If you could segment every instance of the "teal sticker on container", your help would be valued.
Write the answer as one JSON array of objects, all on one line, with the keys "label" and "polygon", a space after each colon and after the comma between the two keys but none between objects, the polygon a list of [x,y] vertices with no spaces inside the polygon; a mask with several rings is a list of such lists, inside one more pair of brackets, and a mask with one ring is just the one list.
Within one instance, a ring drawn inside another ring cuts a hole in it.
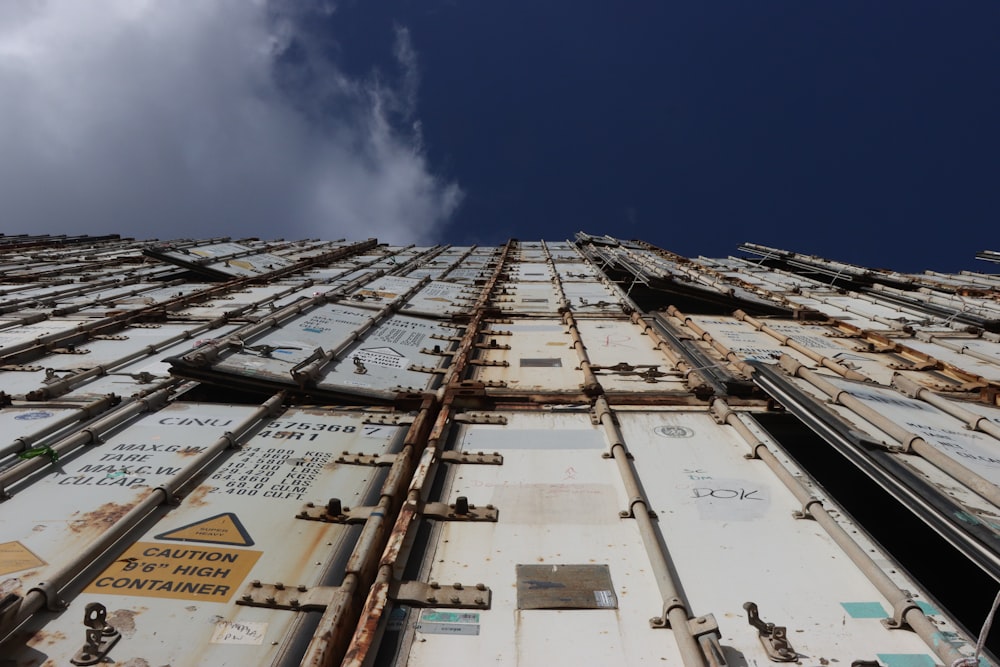
[{"label": "teal sticker on container", "polygon": [[840,604],[851,617],[857,619],[864,619],[873,618],[880,619],[888,617],[887,613],[879,602],[841,602]]},{"label": "teal sticker on container", "polygon": [[877,654],[877,658],[888,667],[934,667],[936,663],[933,658],[925,654]]},{"label": "teal sticker on container", "polygon": [[932,605],[928,603],[921,601],[916,601],[916,603],[921,610],[927,615],[939,615],[940,611]]}]

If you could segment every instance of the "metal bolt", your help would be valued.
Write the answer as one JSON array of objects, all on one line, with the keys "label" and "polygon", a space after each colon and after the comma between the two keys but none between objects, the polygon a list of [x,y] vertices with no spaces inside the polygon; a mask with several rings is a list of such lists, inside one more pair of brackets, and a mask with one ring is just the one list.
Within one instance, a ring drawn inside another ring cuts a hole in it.
[{"label": "metal bolt", "polygon": [[254,580],[250,583],[253,587],[258,588],[262,586],[261,582],[258,580]]},{"label": "metal bolt", "polygon": [[431,581],[429,585],[431,589],[438,589],[440,588],[440,584],[436,581]]},{"label": "metal bolt", "polygon": [[276,598],[273,596],[269,596],[266,598],[266,602],[270,604],[276,604]]},{"label": "metal bolt", "polygon": [[457,582],[453,584],[453,588],[457,590],[463,590],[463,585],[459,582]]},{"label": "metal bolt", "polygon": [[476,597],[474,601],[476,605],[483,605],[486,603],[485,602],[484,598],[480,597]]},{"label": "metal bolt", "polygon": [[477,583],[476,585],[476,589],[481,591],[485,591],[487,589],[486,588],[485,584],[481,583]]},{"label": "metal bolt", "polygon": [[461,600],[460,601],[460,597],[456,596],[454,596],[450,598],[451,603],[455,604],[459,604]]},{"label": "metal bolt", "polygon": [[280,582],[276,582],[274,586],[276,590],[284,590],[284,584]]},{"label": "metal bolt", "polygon": [[434,596],[430,596],[426,598],[427,603],[436,604],[438,599]]},{"label": "metal bolt", "polygon": [[248,602],[254,601],[253,600],[253,596],[248,594],[242,596],[242,600]]},{"label": "metal bolt", "polygon": [[296,587],[299,592],[305,592],[307,589],[308,588],[304,585],[300,584]]},{"label": "metal bolt", "polygon": [[290,606],[294,607],[298,607],[299,605],[299,600],[296,598],[292,598],[289,602]]}]

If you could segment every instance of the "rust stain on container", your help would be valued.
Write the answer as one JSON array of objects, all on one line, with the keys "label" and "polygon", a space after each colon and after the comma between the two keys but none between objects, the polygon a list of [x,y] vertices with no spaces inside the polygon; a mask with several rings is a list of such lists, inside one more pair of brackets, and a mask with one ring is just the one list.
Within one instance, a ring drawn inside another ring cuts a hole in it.
[{"label": "rust stain on container", "polygon": [[133,504],[126,504],[107,502],[92,511],[86,513],[75,519],[70,520],[69,527],[74,533],[93,532],[103,532],[106,526],[113,524],[119,520],[133,508]]},{"label": "rust stain on container", "polygon": [[44,645],[49,646],[53,646],[67,638],[63,632],[57,630],[52,631],[38,630],[27,643],[31,646],[35,647]]},{"label": "rust stain on container", "polygon": [[123,637],[130,638],[135,635],[136,629],[135,617],[141,612],[135,610],[127,609],[119,609],[107,614],[107,622],[113,627],[121,633]]},{"label": "rust stain on container", "polygon": [[142,658],[132,658],[122,663],[116,663],[116,666],[120,664],[120,667],[150,667],[150,663],[146,659]]},{"label": "rust stain on container", "polygon": [[217,487],[206,485],[201,485],[189,494],[182,500],[184,504],[194,507],[204,506],[209,504],[206,500],[206,496],[214,491]]}]

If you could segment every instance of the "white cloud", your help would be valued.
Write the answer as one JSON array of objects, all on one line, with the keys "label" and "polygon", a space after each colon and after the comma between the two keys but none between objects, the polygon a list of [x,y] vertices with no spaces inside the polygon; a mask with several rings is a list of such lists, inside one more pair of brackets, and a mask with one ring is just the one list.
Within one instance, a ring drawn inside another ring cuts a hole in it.
[{"label": "white cloud", "polygon": [[[330,46],[319,43],[296,6],[245,0],[154,1],[5,0],[0,11],[0,231],[7,233],[120,233],[141,238],[228,236],[355,238],[373,236],[395,243],[428,241],[460,203],[461,188],[433,174],[422,151],[419,122],[414,118],[419,72],[407,29],[396,27],[397,74],[350,78],[329,58]],[[336,26],[336,14],[325,21]]]}]

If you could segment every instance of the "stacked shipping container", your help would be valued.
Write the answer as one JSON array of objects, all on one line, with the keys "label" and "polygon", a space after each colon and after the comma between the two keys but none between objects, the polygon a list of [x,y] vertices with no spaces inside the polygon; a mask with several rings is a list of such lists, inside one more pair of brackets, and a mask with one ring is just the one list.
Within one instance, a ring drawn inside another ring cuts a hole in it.
[{"label": "stacked shipping container", "polygon": [[888,550],[815,479],[823,472],[796,461],[772,425],[791,422],[842,458],[957,552],[950,565],[971,567],[993,585],[1000,579],[1000,329],[999,278],[989,274],[899,275],[747,244],[751,258],[688,259],[642,243],[581,234],[566,242],[510,242],[498,247],[395,247],[368,241],[269,242],[221,239],[154,244],[107,238],[0,237],[0,422],[6,426],[0,448],[0,667],[70,664],[172,665],[633,664],[734,665],[851,663],[907,667],[973,659],[976,641],[961,622],[987,612],[946,609],[935,586],[914,578]]}]

